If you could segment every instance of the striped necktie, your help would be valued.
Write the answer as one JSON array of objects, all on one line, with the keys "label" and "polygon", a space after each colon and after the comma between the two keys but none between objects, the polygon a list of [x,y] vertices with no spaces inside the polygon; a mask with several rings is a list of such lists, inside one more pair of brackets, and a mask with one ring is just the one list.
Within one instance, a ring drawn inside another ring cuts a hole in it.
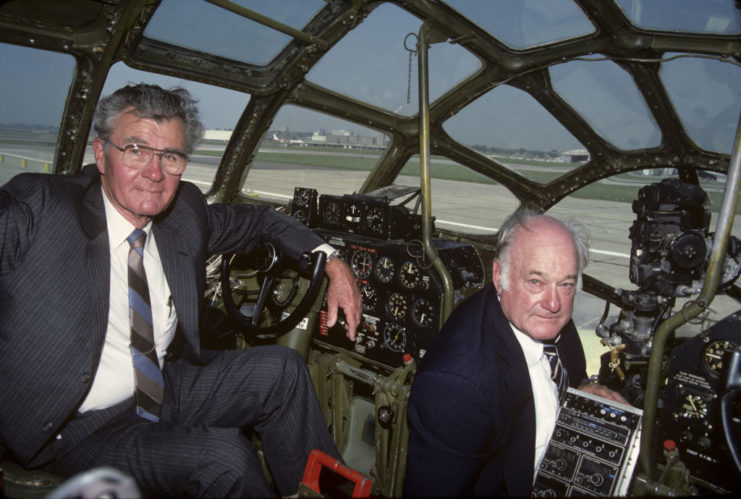
[{"label": "striped necktie", "polygon": [[560,401],[564,400],[565,393],[568,387],[568,378],[566,370],[560,360],[557,348],[555,343],[543,343],[543,351],[551,367],[551,377],[556,385]]},{"label": "striped necktie", "polygon": [[135,392],[136,410],[138,415],[151,421],[158,421],[161,411],[164,392],[164,383],[155,348],[149,292],[145,270],[143,264],[143,249],[147,234],[142,229],[135,229],[127,239],[131,247],[128,258],[129,314],[131,341],[130,349],[132,354],[135,377]]}]

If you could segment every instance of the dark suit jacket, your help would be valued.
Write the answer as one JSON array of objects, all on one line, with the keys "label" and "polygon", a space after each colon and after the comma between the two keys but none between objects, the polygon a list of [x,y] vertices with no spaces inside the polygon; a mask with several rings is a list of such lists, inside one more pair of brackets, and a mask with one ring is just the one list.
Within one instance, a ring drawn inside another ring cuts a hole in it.
[{"label": "dark suit jacket", "polygon": [[[535,438],[535,406],[529,375],[523,352],[501,308],[493,285],[489,284],[455,309],[423,359],[412,387],[408,410],[410,433],[404,495],[442,496],[501,495],[529,496],[533,482]],[[586,376],[586,364],[583,349],[572,321],[562,331],[558,344],[559,354],[568,371],[570,386],[577,386]]]},{"label": "dark suit jacket", "polygon": [[[23,464],[27,464],[59,431],[76,412],[87,393],[97,370],[105,337],[109,304],[110,260],[107,230],[99,175],[95,165],[89,165],[78,175],[67,177],[53,175],[25,174],[16,177],[0,189],[0,417],[0,442]],[[197,363],[200,353],[199,334],[200,308],[205,286],[205,260],[211,253],[247,252],[258,240],[271,240],[289,256],[297,257],[301,252],[314,248],[324,242],[299,223],[266,207],[231,207],[219,204],[209,205],[197,187],[182,181],[170,208],[153,222],[153,227],[164,270],[178,315],[177,340],[184,345],[183,353]]]}]

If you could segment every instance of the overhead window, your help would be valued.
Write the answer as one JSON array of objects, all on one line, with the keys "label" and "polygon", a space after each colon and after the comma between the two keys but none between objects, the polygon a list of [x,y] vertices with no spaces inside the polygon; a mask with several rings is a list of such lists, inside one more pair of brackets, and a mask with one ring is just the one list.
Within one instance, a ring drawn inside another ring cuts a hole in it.
[{"label": "overhead window", "polygon": [[[309,81],[366,103],[400,114],[408,116],[416,114],[418,110],[417,60],[415,55],[410,56],[410,50],[416,50],[416,37],[422,23],[420,19],[393,5],[384,4],[373,10],[363,22],[335,45],[306,76]],[[477,70],[480,65],[478,59],[460,45],[442,42],[432,45],[429,51],[429,97],[432,102]]]},{"label": "overhead window", "polygon": [[741,17],[735,0],[615,0],[621,9],[633,24],[642,28],[676,32],[712,33],[719,34],[741,34]]},{"label": "overhead window", "polygon": [[[202,0],[163,0],[144,32],[145,37],[247,63],[260,66],[266,65],[276,57],[293,38],[292,37],[213,4]],[[238,0],[233,3],[297,29],[302,29],[327,3],[322,0],[303,0],[299,2],[291,2],[255,0]]]},{"label": "overhead window", "polygon": [[713,59],[690,57],[672,59],[676,54],[665,54],[667,61],[663,63],[659,74],[673,105],[688,136],[700,147],[709,151],[731,154],[738,121],[741,114],[741,103],[738,98],[741,85],[741,66]]},{"label": "overhead window", "polygon": [[591,125],[599,135],[619,149],[632,150],[658,146],[661,142],[661,134],[644,99],[631,76],[612,61],[604,60],[585,61],[579,59],[548,68],[554,89]]},{"label": "overhead window", "polygon": [[478,24],[482,28],[507,45],[516,49],[526,49],[593,33],[595,28],[573,0],[445,0],[449,5]]},{"label": "overhead window", "polygon": [[579,163],[585,162],[588,158],[586,150],[566,129],[531,96],[525,92],[507,85],[500,85],[478,98],[444,123],[444,129],[452,138],[486,156],[491,158],[530,179],[542,183],[547,183]]}]

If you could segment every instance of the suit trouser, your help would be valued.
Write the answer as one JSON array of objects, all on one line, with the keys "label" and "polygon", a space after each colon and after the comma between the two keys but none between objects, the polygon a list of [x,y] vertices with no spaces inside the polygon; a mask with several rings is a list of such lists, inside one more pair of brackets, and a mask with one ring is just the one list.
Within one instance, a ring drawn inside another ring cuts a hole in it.
[{"label": "suit trouser", "polygon": [[111,466],[133,476],[144,495],[233,496],[267,496],[275,493],[267,483],[254,447],[241,429],[252,426],[260,437],[266,461],[281,495],[296,494],[310,451],[317,448],[335,457],[340,456],[328,433],[303,359],[291,349],[269,346],[222,352],[206,365],[196,365],[180,360],[168,364],[165,373],[165,401],[160,421],[154,424],[136,416],[132,404],[124,404],[125,410],[77,444],[75,434],[96,415],[82,414],[61,431],[56,460],[51,467],[56,472],[69,475],[94,467]]}]

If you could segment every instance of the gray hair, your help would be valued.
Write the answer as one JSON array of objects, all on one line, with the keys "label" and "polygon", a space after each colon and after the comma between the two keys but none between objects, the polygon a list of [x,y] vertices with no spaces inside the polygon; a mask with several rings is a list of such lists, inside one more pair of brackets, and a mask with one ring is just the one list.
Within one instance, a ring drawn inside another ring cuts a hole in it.
[{"label": "gray hair", "polygon": [[203,136],[204,128],[199,118],[196,101],[185,88],[176,87],[166,90],[156,85],[141,83],[137,85],[129,85],[100,100],[96,108],[93,120],[96,133],[103,140],[109,140],[116,120],[121,114],[132,108],[134,114],[142,118],[151,119],[160,122],[179,117],[185,125],[187,154],[190,154]]},{"label": "gray hair", "polygon": [[525,208],[517,211],[504,221],[498,232],[498,258],[500,263],[501,273],[500,282],[503,289],[509,289],[510,255],[510,248],[516,233],[521,229],[529,230],[526,223],[534,218],[541,217],[553,221],[564,229],[571,237],[577,251],[578,265],[578,282],[577,287],[581,288],[581,279],[582,273],[588,262],[589,244],[589,231],[583,223],[574,219],[560,220],[552,216],[543,214],[529,208]]}]

